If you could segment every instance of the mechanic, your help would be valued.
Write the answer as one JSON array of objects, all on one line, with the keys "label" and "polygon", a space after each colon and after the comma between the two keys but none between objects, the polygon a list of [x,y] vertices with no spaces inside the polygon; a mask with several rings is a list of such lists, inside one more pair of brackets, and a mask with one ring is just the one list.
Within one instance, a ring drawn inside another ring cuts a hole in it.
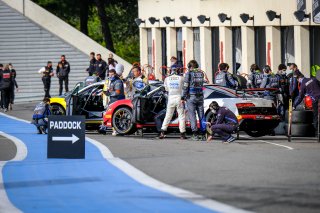
[{"label": "mechanic", "polygon": [[90,53],[90,58],[89,67],[87,69],[88,75],[91,76],[94,74],[96,67],[96,62],[95,53],[93,52]]},{"label": "mechanic", "polygon": [[9,64],[9,68],[11,72],[13,84],[11,85],[10,92],[9,109],[10,110],[14,109],[13,108],[14,101],[15,95],[15,88],[18,93],[18,85],[16,79],[16,70],[14,69],[12,64],[10,62]]},{"label": "mechanic", "polygon": [[[193,135],[191,139],[194,140],[206,140],[205,134],[206,130],[201,121],[204,117],[204,101],[203,90],[204,78],[204,74],[199,68],[197,61],[192,60],[187,64],[188,70],[185,75],[183,87],[183,94],[181,99],[184,103],[185,100],[187,103],[188,114],[190,122]],[[200,130],[198,133],[197,123],[197,119],[196,112],[200,121]]]},{"label": "mechanic", "polygon": [[50,114],[51,116],[50,105],[50,99],[47,97],[46,96],[43,100],[43,101],[36,105],[36,106],[34,110],[32,125],[33,124],[37,127],[38,133],[39,134],[47,134],[48,117]]},{"label": "mechanic", "polygon": [[226,107],[220,107],[218,103],[214,100],[209,106],[209,108],[214,115],[216,115],[216,119],[213,123],[207,122],[207,125],[211,126],[212,134],[209,136],[207,141],[210,141],[215,133],[219,135],[223,140],[224,143],[230,143],[236,140],[231,134],[238,129],[238,121],[236,115],[230,110]]},{"label": "mechanic", "polygon": [[141,68],[138,66],[132,68],[133,78],[129,80],[129,94],[128,94],[130,99],[132,99],[137,96],[136,95],[136,94],[140,94],[143,89],[148,85],[149,85],[148,78],[142,74]]},{"label": "mechanic", "polygon": [[97,54],[96,57],[95,71],[95,75],[100,77],[102,79],[100,80],[105,80],[106,74],[107,68],[108,70],[108,66],[106,62],[107,61],[105,61],[101,58],[101,54]]},{"label": "mechanic", "polygon": [[[68,87],[69,81],[68,82],[70,70],[71,69],[70,66],[69,62],[64,58],[66,58],[65,55],[61,55],[61,60],[58,64],[56,71],[57,76],[59,79],[59,96],[63,95],[62,94],[63,88],[63,81],[65,85],[65,91],[67,92],[69,91]],[[60,63],[63,66],[59,66]]]},{"label": "mechanic", "polygon": [[289,78],[289,88],[290,96],[292,100],[295,100],[296,98],[299,94],[299,90],[298,81],[297,77],[302,74],[295,63],[292,63],[289,68],[291,72],[288,76]]},{"label": "mechanic", "polygon": [[260,87],[261,88],[279,88],[278,77],[273,74],[270,66],[266,65],[263,69],[264,74],[263,77]]},{"label": "mechanic", "polygon": [[169,124],[176,109],[178,113],[180,135],[180,139],[186,139],[186,135],[185,116],[184,103],[182,98],[183,86],[184,79],[177,70],[178,69],[172,69],[172,74],[165,79],[164,84],[165,90],[168,92],[166,116],[165,117],[161,128],[161,132],[159,138],[159,139],[163,139],[165,137],[165,133],[167,130]]},{"label": "mechanic", "polygon": [[260,88],[260,84],[261,84],[263,78],[263,74],[262,74],[258,65],[257,64],[253,64],[250,66],[250,70],[251,74],[248,77],[247,88]]},{"label": "mechanic", "polygon": [[6,112],[8,111],[8,107],[10,102],[11,90],[12,86],[14,85],[13,78],[11,71],[8,64],[7,63],[4,68],[0,74],[1,83],[2,97],[2,103],[4,110],[4,112]]},{"label": "mechanic", "polygon": [[39,70],[38,73],[42,74],[42,80],[44,85],[45,97],[51,98],[50,94],[51,78],[53,76],[54,76],[52,65],[52,63],[53,62],[49,61],[47,62],[47,66],[44,67]]},{"label": "mechanic", "polygon": [[116,67],[115,68],[117,76],[121,79],[123,79],[124,66],[121,64],[116,64]]},{"label": "mechanic", "polygon": [[107,96],[110,96],[109,104],[110,104],[118,100],[120,100],[125,99],[124,90],[124,86],[122,81],[116,73],[116,71],[115,69],[111,69],[110,71],[109,69],[109,78],[108,76],[110,83],[108,89],[106,93]]},{"label": "mechanic", "polygon": [[229,65],[226,63],[220,63],[219,65],[219,69],[218,73],[215,78],[215,84],[219,85],[220,86],[231,88],[235,88],[237,87],[237,83],[229,72],[228,73]]},{"label": "mechanic", "polygon": [[282,117],[282,119],[284,119],[285,113],[289,106],[289,79],[286,74],[287,66],[283,64],[280,64],[278,67],[278,71],[276,75],[278,82],[280,93],[278,96],[278,100],[280,104],[279,104],[278,108],[278,112]]},{"label": "mechanic", "polygon": [[178,62],[176,57],[174,56],[173,55],[170,59],[171,64],[170,65],[170,69],[175,69],[173,68],[177,69],[181,69],[183,67],[181,63]]},{"label": "mechanic", "polygon": [[299,96],[295,99],[293,106],[293,111],[299,105],[306,95],[310,96],[312,100],[313,118],[313,124],[315,129],[317,130],[318,128],[318,101],[320,97],[320,87],[319,83],[317,79],[312,77],[310,78],[305,78],[303,74],[301,74],[297,76],[297,78],[300,84]]}]

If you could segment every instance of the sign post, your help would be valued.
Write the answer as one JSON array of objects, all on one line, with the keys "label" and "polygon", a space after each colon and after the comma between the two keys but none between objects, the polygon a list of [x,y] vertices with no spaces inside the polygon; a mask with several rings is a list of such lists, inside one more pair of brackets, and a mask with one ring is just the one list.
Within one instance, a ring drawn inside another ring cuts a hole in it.
[{"label": "sign post", "polygon": [[59,116],[53,115],[55,116],[49,116],[48,123],[48,137],[47,158],[58,158],[77,159],[81,159],[85,158],[85,120],[84,116]]}]

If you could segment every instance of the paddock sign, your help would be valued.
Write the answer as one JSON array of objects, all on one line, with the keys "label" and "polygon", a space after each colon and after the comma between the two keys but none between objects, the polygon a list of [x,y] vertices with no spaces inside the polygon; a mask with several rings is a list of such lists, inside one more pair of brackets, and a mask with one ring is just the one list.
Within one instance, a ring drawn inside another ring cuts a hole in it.
[{"label": "paddock sign", "polygon": [[47,158],[58,158],[77,159],[81,159],[85,158],[85,116],[60,116],[54,115],[49,117],[48,122],[48,135]]}]

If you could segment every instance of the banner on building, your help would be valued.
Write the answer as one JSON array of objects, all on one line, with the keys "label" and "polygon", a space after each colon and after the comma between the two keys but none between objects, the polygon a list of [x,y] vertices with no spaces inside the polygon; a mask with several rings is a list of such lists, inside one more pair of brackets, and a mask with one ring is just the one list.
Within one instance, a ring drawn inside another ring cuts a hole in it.
[{"label": "banner on building", "polygon": [[312,12],[313,20],[314,23],[320,24],[320,0],[313,0],[313,5],[312,9],[313,8]]}]

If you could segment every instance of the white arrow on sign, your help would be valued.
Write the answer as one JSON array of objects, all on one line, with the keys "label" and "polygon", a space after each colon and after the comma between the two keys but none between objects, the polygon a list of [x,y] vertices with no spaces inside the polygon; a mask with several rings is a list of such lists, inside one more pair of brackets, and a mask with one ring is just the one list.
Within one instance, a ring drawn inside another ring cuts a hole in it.
[{"label": "white arrow on sign", "polygon": [[78,137],[73,134],[72,133],[72,137],[52,137],[52,140],[55,141],[72,141],[72,144],[78,141],[79,139]]}]

